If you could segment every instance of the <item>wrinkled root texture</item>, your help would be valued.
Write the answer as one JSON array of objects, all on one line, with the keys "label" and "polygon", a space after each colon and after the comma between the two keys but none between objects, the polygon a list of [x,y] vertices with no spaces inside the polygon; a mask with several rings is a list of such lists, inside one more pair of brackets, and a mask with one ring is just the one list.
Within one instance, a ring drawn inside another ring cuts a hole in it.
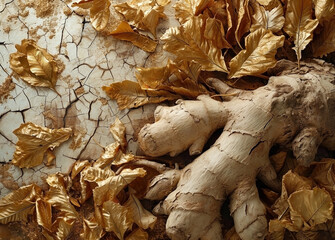
[{"label": "wrinkled root texture", "polygon": [[[154,209],[158,213],[169,215],[166,226],[168,236],[173,240],[184,239],[223,239],[220,223],[220,207],[228,196],[230,200],[230,212],[234,219],[236,231],[243,240],[256,239],[264,239],[267,233],[267,223],[265,208],[260,200],[255,183],[257,177],[273,189],[280,189],[280,184],[268,157],[270,148],[275,144],[291,148],[299,163],[308,166],[313,161],[318,147],[322,145],[331,150],[335,150],[335,86],[335,70],[333,66],[321,61],[314,60],[302,64],[299,70],[294,63],[286,61],[279,62],[273,72],[278,75],[270,78],[267,85],[252,91],[244,91],[231,88],[217,79],[208,79],[208,84],[212,85],[218,92],[226,96],[225,101],[220,102],[203,95],[194,101],[179,100],[174,107],[158,107],[155,112],[155,123],[144,126],[140,132],[139,141],[141,147],[146,154],[152,156],[160,156],[166,154],[173,156],[187,149],[192,155],[201,153],[204,145],[210,136],[216,129],[223,128],[223,132],[213,145],[182,170],[170,170],[157,176],[152,182],[147,195],[149,199],[167,197]],[[170,189],[171,193],[166,192],[161,189]]]}]

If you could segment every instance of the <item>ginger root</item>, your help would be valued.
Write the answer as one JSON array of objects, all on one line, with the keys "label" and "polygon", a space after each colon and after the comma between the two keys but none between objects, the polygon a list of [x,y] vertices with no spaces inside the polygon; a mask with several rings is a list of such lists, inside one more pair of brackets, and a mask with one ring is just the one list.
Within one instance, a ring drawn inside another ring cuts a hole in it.
[{"label": "ginger root", "polygon": [[[179,100],[176,106],[170,107],[159,106],[155,112],[155,123],[144,126],[139,133],[139,145],[148,156],[160,156],[166,154],[173,156],[189,148],[190,154],[199,154],[207,140],[215,130],[223,128],[223,132],[213,145],[183,169],[163,173],[155,178],[146,197],[152,199],[167,197],[155,208],[155,212],[169,215],[166,225],[167,234],[172,240],[187,239],[218,239],[223,239],[220,222],[220,208],[226,198],[230,197],[230,212],[233,217],[236,231],[243,240],[256,239],[264,239],[267,234],[267,222],[265,208],[260,200],[255,182],[257,177],[271,188],[280,190],[280,182],[269,160],[269,151],[274,144],[291,148],[299,163],[308,167],[313,160],[319,146],[323,145],[329,149],[335,150],[335,67],[320,60],[302,63],[300,69],[293,63],[284,60],[278,63],[274,70],[278,75],[270,78],[267,85],[252,91],[245,91],[231,88],[218,79],[208,79],[208,83],[227,99],[223,102],[217,101],[208,96],[202,95],[196,101]],[[173,191],[155,197],[155,192],[160,192],[164,187]]]}]

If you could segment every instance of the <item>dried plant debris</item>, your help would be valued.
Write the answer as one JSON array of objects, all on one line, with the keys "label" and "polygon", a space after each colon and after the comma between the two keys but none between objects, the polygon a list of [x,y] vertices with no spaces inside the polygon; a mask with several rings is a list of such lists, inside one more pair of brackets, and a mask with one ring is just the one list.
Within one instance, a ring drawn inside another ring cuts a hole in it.
[{"label": "dried plant debris", "polygon": [[29,84],[33,86],[50,88],[57,93],[56,88],[56,84],[58,77],[59,67],[53,56],[44,49],[38,46],[34,40],[28,39],[23,39],[20,45],[16,45],[17,52],[10,55],[10,66],[15,73],[23,80]]},{"label": "dried plant debris", "polygon": [[4,102],[10,96],[10,92],[15,89],[15,85],[12,80],[12,77],[10,76],[8,76],[5,80],[0,86],[0,104]]},{"label": "dried plant debris", "polygon": [[[136,160],[137,157],[127,152],[127,143],[125,135],[125,125],[117,118],[110,128],[116,142],[109,144],[100,158],[93,162],[77,160],[68,176],[59,173],[49,175],[46,181],[49,186],[48,190],[43,191],[34,184],[21,187],[0,200],[0,223],[5,224],[16,221],[27,221],[29,215],[33,216],[34,222],[42,228],[42,234],[47,239],[66,240],[76,225],[81,225],[80,236],[84,239],[98,240],[108,233],[112,234],[115,239],[148,239],[148,234],[145,230],[154,227],[157,217],[143,207],[137,195],[144,195],[128,186],[138,178],[146,177],[146,169],[133,165],[124,165]],[[20,141],[31,142],[44,146],[38,153],[43,155],[47,147],[55,147],[61,141],[68,138],[72,130],[66,129],[52,130],[40,127],[30,123],[20,127],[16,132],[25,132],[24,139],[19,137]],[[81,210],[89,200],[93,202],[92,212],[84,214],[88,210]],[[25,154],[37,151],[35,147],[29,145],[32,150]],[[112,170],[111,166],[117,166],[117,171]],[[111,154],[110,145],[115,146]],[[128,159],[123,162],[119,158]]]},{"label": "dried plant debris", "polygon": [[17,129],[12,132],[18,137],[18,141],[16,145],[16,149],[13,158],[12,163],[17,166],[21,168],[31,168],[40,165],[43,161],[45,154],[47,157],[47,164],[51,164],[55,157],[51,150],[57,147],[62,143],[68,140],[72,134],[72,128],[50,129],[36,125],[30,122],[23,124]]}]

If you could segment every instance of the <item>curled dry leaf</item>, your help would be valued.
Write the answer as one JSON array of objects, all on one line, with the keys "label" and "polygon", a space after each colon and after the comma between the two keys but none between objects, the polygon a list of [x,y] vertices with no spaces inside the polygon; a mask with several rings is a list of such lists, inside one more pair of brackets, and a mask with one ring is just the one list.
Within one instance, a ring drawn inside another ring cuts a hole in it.
[{"label": "curled dry leaf", "polygon": [[40,188],[37,185],[34,184],[30,185],[24,186],[12,192],[6,196],[0,199],[0,224],[6,224],[10,222],[19,221],[27,221],[27,216],[34,210],[35,204],[36,199],[40,197],[42,193]]},{"label": "curled dry leaf", "polygon": [[10,66],[14,72],[18,74],[20,78],[29,84],[33,86],[43,87],[47,87],[53,89],[57,93],[55,89],[59,69],[55,60],[53,56],[44,49],[38,46],[34,40],[28,39],[23,39],[20,45],[16,44],[15,46],[18,52],[10,54]]},{"label": "curled dry leaf", "polygon": [[284,45],[284,36],[275,36],[271,31],[261,28],[249,34],[246,38],[246,49],[242,51],[231,60],[230,65],[230,69],[229,78],[236,78],[248,75],[258,75],[264,72],[268,69],[274,66],[276,63],[275,55],[278,48]]},{"label": "curled dry leaf", "polygon": [[193,17],[198,15],[206,8],[214,2],[213,0],[178,0],[174,6],[175,10],[175,15],[181,24],[183,24]]},{"label": "curled dry leaf", "polygon": [[312,43],[313,51],[313,56],[316,57],[323,57],[323,56],[335,51],[335,30],[334,25],[335,17],[331,20],[323,22],[323,28],[320,34],[315,36],[315,38]]},{"label": "curled dry leaf", "polygon": [[148,238],[148,233],[141,229],[142,228],[138,228],[135,230],[130,234],[126,237],[126,240],[147,240]]},{"label": "curled dry leaf", "polygon": [[151,89],[164,90],[175,93],[188,98],[195,98],[198,96],[207,92],[206,88],[198,82],[198,77],[200,73],[200,65],[194,62],[190,62],[184,61],[177,63],[175,63],[169,60],[168,64],[164,67],[142,68],[137,68],[136,77],[142,89],[149,90]]},{"label": "curled dry leaf", "polygon": [[102,210],[103,219],[104,225],[104,229],[108,232],[114,232],[116,236],[120,239],[124,239],[124,235],[126,231],[132,227],[133,222],[132,215],[129,208],[122,206],[119,204],[112,201],[107,201],[103,203]]},{"label": "curled dry leaf", "polygon": [[256,2],[250,2],[252,3],[252,7],[254,12],[252,16],[252,24],[250,30],[252,32],[260,28],[263,28],[267,30],[270,30],[275,33],[276,32],[280,31],[284,25],[285,21],[285,19],[283,15],[283,9],[282,5],[279,5],[269,11],[267,10]]},{"label": "curled dry leaf", "polygon": [[90,9],[90,20],[92,24],[92,25],[97,31],[101,31],[107,26],[110,16],[110,8],[109,10],[110,5],[110,1],[108,0],[83,0],[75,4],[74,2],[72,5],[74,7],[80,7],[86,9]]},{"label": "curled dry leaf", "polygon": [[144,229],[153,228],[157,220],[157,217],[152,214],[143,207],[141,203],[136,197],[134,194],[130,194],[130,195],[127,201],[124,206],[128,208],[132,214],[133,219],[136,224],[140,227]]},{"label": "curled dry leaf", "polygon": [[115,5],[114,8],[125,17],[129,24],[138,28],[138,29],[150,31],[156,37],[156,28],[161,18],[166,18],[166,15],[164,13],[164,6],[159,5],[153,0],[144,0],[146,1],[138,0],[134,0],[130,2],[126,2],[119,4]]},{"label": "curled dry leaf", "polygon": [[313,170],[312,174],[311,175],[314,181],[320,186],[329,192],[333,200],[335,201],[335,159],[322,159],[322,161],[317,164]]},{"label": "curled dry leaf", "polygon": [[331,198],[328,192],[319,188],[315,188],[312,190],[305,189],[292,193],[288,199],[290,210],[290,214],[292,222],[298,229],[306,230],[310,230],[314,227],[319,224],[325,223],[329,220],[333,219],[333,203]]},{"label": "curled dry leaf", "polygon": [[38,198],[36,202],[36,215],[37,223],[44,228],[50,232],[52,232],[52,207],[50,203],[45,200],[41,198]]},{"label": "curled dry leaf", "polygon": [[204,37],[207,39],[212,41],[212,44],[218,48],[222,49],[223,48],[232,48],[232,47],[225,38],[225,34],[222,22],[219,20],[215,18],[207,18],[206,21],[206,25],[204,33]]},{"label": "curled dry leaf", "polygon": [[95,221],[95,219],[88,220],[84,218],[83,221],[83,229],[80,235],[82,239],[89,240],[98,240],[102,238],[104,234],[104,233],[103,229],[101,225]]},{"label": "curled dry leaf", "polygon": [[118,119],[120,118],[116,118],[114,122],[110,127],[110,132],[112,133],[114,140],[118,142],[121,146],[121,148],[123,152],[126,150],[127,146],[126,132],[126,128],[124,124]]},{"label": "curled dry leaf", "polygon": [[85,168],[91,165],[88,160],[80,161],[82,160],[77,160],[72,167],[71,172],[71,178],[73,179]]},{"label": "curled dry leaf", "polygon": [[310,43],[313,38],[313,30],[317,27],[318,23],[318,19],[312,19],[313,8],[312,4],[312,0],[287,0],[287,7],[285,17],[285,21],[284,30],[289,36],[293,38],[295,46],[292,48],[295,50],[299,64],[301,57],[301,51],[305,49],[308,44]]},{"label": "curled dry leaf", "polygon": [[69,139],[72,133],[72,129],[68,128],[55,129],[51,129],[39,126],[29,122],[23,124],[17,129],[12,132],[18,137],[18,141],[16,145],[16,149],[13,158],[12,163],[17,166],[21,168],[25,167],[28,168],[34,167],[42,163],[45,154],[48,150],[52,150],[57,147],[62,143]]},{"label": "curled dry leaf", "polygon": [[52,232],[46,231],[49,229],[45,229],[42,234],[48,239],[52,239],[61,240],[65,239],[71,231],[73,225],[78,218],[78,214],[73,206],[70,202],[66,189],[63,176],[60,174],[53,174],[48,176],[47,180],[46,180],[49,186],[49,190],[46,195],[45,200],[54,208],[60,213],[55,216],[57,216],[52,224]]},{"label": "curled dry leaf", "polygon": [[102,181],[97,182],[98,186],[95,188],[93,190],[94,203],[98,206],[100,206],[105,202],[110,200],[113,201],[116,197],[117,195],[122,189],[133,181],[138,177],[143,177],[146,175],[146,171],[142,168],[137,168],[135,169],[123,169],[121,173],[118,175],[109,177]]},{"label": "curled dry leaf", "polygon": [[157,42],[151,39],[150,38],[139,33],[134,31],[127,22],[124,21],[119,24],[115,30],[109,33],[111,35],[115,38],[131,42],[132,44],[140,48],[145,51],[150,52],[154,52],[156,48],[157,44]]},{"label": "curled dry leaf", "polygon": [[142,90],[138,83],[127,80],[111,84],[109,87],[104,86],[103,89],[107,94],[110,98],[116,100],[120,109],[130,108],[134,108],[150,103],[159,103],[168,100],[176,100],[180,98],[180,96],[171,93],[167,91],[159,90]]},{"label": "curled dry leaf", "polygon": [[227,68],[220,49],[212,45],[212,41],[205,38],[204,34],[205,28],[205,21],[202,16],[199,16],[190,18],[183,26],[177,27],[169,28],[161,38],[165,43],[163,49],[174,54],[177,56],[178,60],[193,61],[201,65],[201,70],[210,71],[216,71],[227,72]]},{"label": "curled dry leaf", "polygon": [[316,17],[323,26],[323,21],[327,21],[334,17],[335,13],[335,1],[333,0],[313,0],[313,1],[315,8],[315,15]]}]

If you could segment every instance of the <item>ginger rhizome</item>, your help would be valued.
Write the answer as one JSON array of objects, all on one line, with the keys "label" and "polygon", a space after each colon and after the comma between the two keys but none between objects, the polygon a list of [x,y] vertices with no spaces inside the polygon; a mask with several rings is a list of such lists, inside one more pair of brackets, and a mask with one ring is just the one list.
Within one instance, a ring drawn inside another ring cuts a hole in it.
[{"label": "ginger rhizome", "polygon": [[[256,177],[272,189],[280,190],[280,182],[274,169],[269,160],[269,152],[272,146],[277,145],[290,148],[300,165],[309,166],[315,157],[318,147],[322,145],[330,150],[335,150],[335,67],[318,60],[308,63],[301,63],[300,69],[295,64],[285,60],[279,62],[273,71],[278,75],[270,77],[268,85],[252,91],[233,89],[218,79],[210,78],[206,82],[226,98],[223,103],[203,94],[196,100],[179,100],[176,105],[171,107],[159,106],[154,113],[155,123],[146,125],[140,130],[139,141],[141,149],[149,156],[160,156],[167,154],[174,156],[187,149],[191,155],[201,153],[204,145],[210,136],[215,130],[223,128],[222,134],[210,148],[201,154],[191,163],[181,170],[173,169],[165,172],[153,179],[146,197],[150,199],[165,198],[155,209],[156,213],[169,215],[166,225],[167,234],[172,240],[187,239],[223,239],[220,221],[220,209],[227,196],[230,200],[230,212],[234,220],[236,231],[243,240],[256,239],[264,239],[267,234],[266,210],[260,199],[256,185]],[[162,189],[175,189],[170,193],[157,195]]]}]

